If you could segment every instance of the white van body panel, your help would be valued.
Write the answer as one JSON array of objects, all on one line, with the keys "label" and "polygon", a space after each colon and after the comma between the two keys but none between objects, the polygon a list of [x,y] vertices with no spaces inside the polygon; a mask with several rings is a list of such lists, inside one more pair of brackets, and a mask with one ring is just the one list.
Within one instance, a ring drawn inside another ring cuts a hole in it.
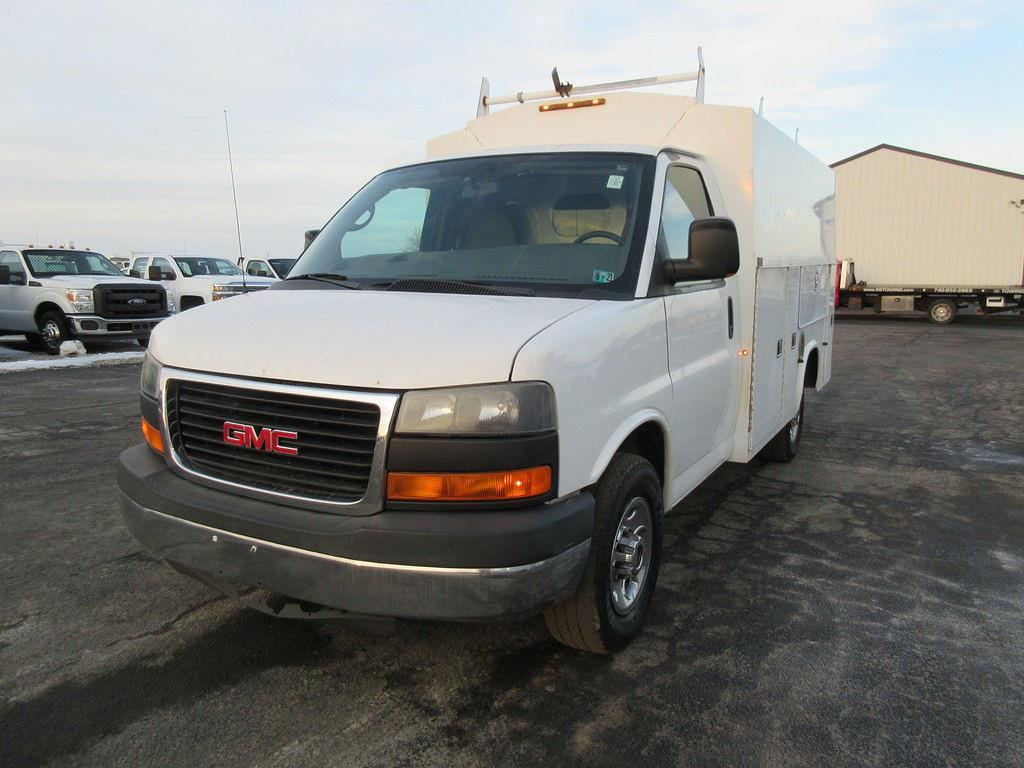
[{"label": "white van body panel", "polygon": [[[582,300],[510,296],[448,295],[372,291],[306,290],[253,293],[184,312],[158,328],[150,342],[150,352],[164,365],[192,370],[302,383],[399,390],[507,381],[517,351],[532,337],[565,316],[594,303]],[[294,325],[281,320],[288,317],[315,318],[316,333],[298,332]],[[210,333],[211,324],[216,323],[216,333]]]},{"label": "white van body panel", "polygon": [[648,420],[657,422],[667,433],[671,430],[672,384],[667,365],[664,305],[660,297],[634,301],[591,301],[586,308],[565,317],[528,341],[518,353],[512,372],[513,381],[541,380],[550,383],[555,392],[558,414],[559,444],[559,494],[564,495],[595,483],[622,442],[638,426]]}]

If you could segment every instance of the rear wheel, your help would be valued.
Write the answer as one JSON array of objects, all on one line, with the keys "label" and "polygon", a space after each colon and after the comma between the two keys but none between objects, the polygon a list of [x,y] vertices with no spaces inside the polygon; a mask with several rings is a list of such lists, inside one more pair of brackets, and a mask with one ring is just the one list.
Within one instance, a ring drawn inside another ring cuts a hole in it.
[{"label": "rear wheel", "polygon": [[53,355],[59,354],[61,344],[70,338],[67,322],[63,314],[54,310],[50,310],[41,314],[38,321],[39,333],[43,347],[48,354]]},{"label": "rear wheel", "polygon": [[800,405],[796,414],[772,439],[765,447],[762,453],[763,457],[771,461],[787,463],[791,461],[797,454],[802,433],[803,424],[804,400],[801,395]]},{"label": "rear wheel", "polygon": [[958,312],[958,308],[955,302],[950,299],[938,299],[930,304],[928,311],[929,320],[935,324],[944,325],[951,324],[955,319]]},{"label": "rear wheel", "polygon": [[552,636],[564,645],[602,655],[624,650],[640,631],[654,592],[660,563],[662,498],[660,481],[654,467],[645,459],[634,454],[621,453],[616,455],[595,489],[595,526],[586,568],[575,595],[545,611],[545,621]]}]

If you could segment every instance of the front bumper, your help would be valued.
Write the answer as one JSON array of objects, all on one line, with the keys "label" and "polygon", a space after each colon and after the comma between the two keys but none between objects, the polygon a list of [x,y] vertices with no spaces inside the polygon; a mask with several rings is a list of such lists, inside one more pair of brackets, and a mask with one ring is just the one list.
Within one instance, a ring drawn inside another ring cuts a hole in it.
[{"label": "front bumper", "polygon": [[72,331],[75,336],[104,337],[128,336],[135,337],[148,337],[157,324],[167,317],[114,320],[110,320],[94,315],[68,315],[67,318],[72,327]]},{"label": "front bumper", "polygon": [[562,501],[514,511],[386,511],[373,515],[349,516],[309,511],[242,497],[195,484],[176,475],[144,444],[121,455],[118,477],[127,525],[141,544],[182,571],[233,595],[242,587],[252,587],[354,613],[394,617],[469,620],[533,614],[572,592],[581,579],[589,550],[595,500],[586,492]]}]

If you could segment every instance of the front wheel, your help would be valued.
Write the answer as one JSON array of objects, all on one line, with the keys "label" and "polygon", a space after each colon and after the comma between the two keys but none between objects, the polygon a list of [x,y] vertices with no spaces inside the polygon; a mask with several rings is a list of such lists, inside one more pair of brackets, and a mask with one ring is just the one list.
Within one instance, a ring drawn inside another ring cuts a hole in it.
[{"label": "front wheel", "polygon": [[599,654],[611,654],[623,650],[640,632],[655,589],[660,563],[662,541],[661,520],[663,504],[660,480],[652,465],[641,456],[620,452],[614,458],[596,487],[594,531],[586,568],[576,592],[572,597],[547,609],[544,615],[548,630],[559,642],[577,649]]},{"label": "front wheel", "polygon": [[70,338],[67,322],[63,314],[52,310],[43,313],[38,319],[39,334],[43,346],[46,352],[51,355],[58,355],[62,343]]}]

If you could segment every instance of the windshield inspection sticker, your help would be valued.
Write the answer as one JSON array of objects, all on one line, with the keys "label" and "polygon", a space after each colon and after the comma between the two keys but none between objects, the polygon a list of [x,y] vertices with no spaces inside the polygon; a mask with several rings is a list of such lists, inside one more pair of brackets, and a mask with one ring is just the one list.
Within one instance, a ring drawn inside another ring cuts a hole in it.
[{"label": "windshield inspection sticker", "polygon": [[613,174],[609,176],[607,183],[607,188],[612,189],[621,189],[624,180],[624,176]]},{"label": "windshield inspection sticker", "polygon": [[595,269],[593,270],[592,279],[594,283],[609,283],[614,281],[615,277],[615,272]]}]

